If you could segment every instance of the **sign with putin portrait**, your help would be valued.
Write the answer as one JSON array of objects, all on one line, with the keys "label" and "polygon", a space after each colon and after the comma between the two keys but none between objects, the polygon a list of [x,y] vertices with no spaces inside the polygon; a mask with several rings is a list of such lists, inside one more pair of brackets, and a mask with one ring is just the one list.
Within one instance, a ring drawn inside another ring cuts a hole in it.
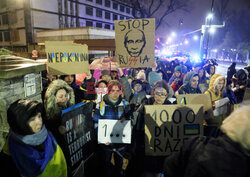
[{"label": "sign with putin portrait", "polygon": [[134,67],[132,68],[143,67],[152,67],[155,62],[155,19],[129,19],[127,20],[119,20],[115,21],[115,31],[116,53],[116,59],[120,66],[120,67],[125,68]]}]

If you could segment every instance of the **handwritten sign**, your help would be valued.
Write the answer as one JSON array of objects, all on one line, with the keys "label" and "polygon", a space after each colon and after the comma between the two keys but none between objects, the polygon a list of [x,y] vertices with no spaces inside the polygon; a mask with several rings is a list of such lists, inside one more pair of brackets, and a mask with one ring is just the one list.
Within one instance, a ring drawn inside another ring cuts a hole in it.
[{"label": "handwritten sign", "polygon": [[25,97],[29,97],[36,94],[36,86],[35,77],[36,77],[34,73],[30,73],[32,74],[28,74],[24,76],[24,83],[25,93]]},{"label": "handwritten sign", "polygon": [[89,70],[88,46],[87,45],[75,44],[71,43],[73,42],[63,41],[46,41],[45,44],[45,49],[47,56],[47,61],[48,69],[50,74],[59,75],[67,75],[76,74],[87,73]]},{"label": "handwritten sign", "polygon": [[131,142],[131,130],[132,132],[131,122],[130,120],[128,121],[121,122],[120,120],[116,120],[100,119],[98,122],[98,143],[101,144],[103,143],[104,144],[108,142],[111,143],[119,143],[130,144]]},{"label": "handwritten sign", "polygon": [[178,105],[149,105],[145,107],[146,114],[145,119],[145,154],[153,156],[160,156],[169,155],[173,152],[179,151],[184,142],[193,136],[202,136],[203,134],[202,118],[203,112],[203,105],[190,105],[186,106]]},{"label": "handwritten sign", "polygon": [[62,120],[62,125],[65,127],[66,131],[64,135],[65,147],[63,147],[64,152],[68,166],[70,166],[72,170],[73,173],[75,171],[74,170],[78,168],[82,161],[86,161],[89,157],[93,155],[94,149],[94,140],[95,142],[94,134],[93,123],[91,119],[92,109],[92,103],[80,103],[78,104],[73,106],[65,110],[63,110],[62,115],[63,115]]},{"label": "handwritten sign", "polygon": [[204,115],[204,119],[209,119],[214,117],[213,114],[212,104],[210,95],[206,94],[183,94],[181,95],[177,95],[177,104],[183,105],[196,104],[202,104],[203,106]]},{"label": "handwritten sign", "polygon": [[155,19],[130,19],[128,20],[121,20],[115,21],[115,31],[116,37],[115,35],[116,49],[116,59],[120,66],[124,68],[133,67],[151,67],[155,62],[155,25]]},{"label": "handwritten sign", "polygon": [[228,97],[225,97],[225,98],[215,101],[215,110],[213,112],[214,116],[219,116],[227,113],[228,103],[230,102]]}]

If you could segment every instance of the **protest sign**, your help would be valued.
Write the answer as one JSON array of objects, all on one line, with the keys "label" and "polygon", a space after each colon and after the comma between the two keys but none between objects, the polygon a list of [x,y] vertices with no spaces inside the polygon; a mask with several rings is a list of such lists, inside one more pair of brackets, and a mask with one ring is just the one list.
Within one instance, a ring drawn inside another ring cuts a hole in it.
[{"label": "protest sign", "polygon": [[78,74],[85,73],[89,72],[88,46],[87,45],[75,44],[71,43],[73,42],[63,41],[46,41],[45,44],[45,49],[47,56],[47,62],[49,73],[55,75],[65,75]]},{"label": "protest sign", "polygon": [[203,136],[203,128],[202,124],[203,120],[202,118],[203,112],[203,105],[195,105],[151,105],[145,106],[146,115],[145,118],[145,151],[146,155],[157,156],[162,156],[169,155],[173,152],[179,151],[184,142],[193,136]]},{"label": "protest sign", "polygon": [[215,101],[215,108],[213,112],[214,116],[219,116],[227,113],[228,103],[230,102],[228,97],[225,97],[225,98]]},{"label": "protest sign", "polygon": [[155,19],[130,19],[126,20],[119,20],[115,21],[115,31],[116,53],[116,60],[122,68],[127,68],[131,67],[135,68],[142,67],[152,67],[155,62]]},{"label": "protest sign", "polygon": [[243,101],[249,100],[250,98],[250,88],[246,88],[243,99]]},{"label": "protest sign", "polygon": [[176,95],[177,99],[177,104],[182,104],[180,105],[187,104],[202,104],[203,106],[204,115],[204,119],[208,119],[213,118],[213,112],[211,99],[210,95],[206,94],[183,94],[181,95]]},{"label": "protest sign", "polygon": [[65,145],[63,148],[67,163],[71,170],[72,174],[74,174],[74,171],[80,168],[78,168],[82,161],[85,163],[92,156],[94,152],[94,140],[95,142],[93,124],[91,117],[92,111],[92,103],[80,103],[78,104],[73,106],[69,108],[62,111],[62,125],[65,127],[66,131],[64,135],[64,139]]},{"label": "protest sign", "polygon": [[120,120],[116,120],[100,119],[98,122],[98,143],[100,144],[104,144],[108,142],[111,143],[119,143],[130,144],[131,142],[131,133],[132,129],[131,125],[131,121],[125,121],[121,122]]}]

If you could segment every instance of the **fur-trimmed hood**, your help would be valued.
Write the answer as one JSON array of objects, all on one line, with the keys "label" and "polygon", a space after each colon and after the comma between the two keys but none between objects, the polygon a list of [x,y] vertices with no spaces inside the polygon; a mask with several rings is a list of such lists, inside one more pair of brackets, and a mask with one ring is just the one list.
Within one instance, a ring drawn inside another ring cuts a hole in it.
[{"label": "fur-trimmed hood", "polygon": [[46,112],[47,117],[48,119],[52,119],[57,117],[61,115],[61,112],[63,108],[58,105],[56,101],[56,96],[55,98],[56,92],[60,89],[65,89],[69,95],[69,100],[67,104],[67,107],[73,106],[75,103],[75,97],[73,89],[64,81],[59,79],[52,81],[48,87],[48,88],[45,94],[44,105]]},{"label": "fur-trimmed hood", "polygon": [[209,90],[215,90],[216,85],[218,84],[220,79],[224,79],[225,83],[224,81],[224,85],[223,89],[227,88],[226,87],[226,80],[224,76],[220,74],[215,74],[211,77],[209,85]]}]

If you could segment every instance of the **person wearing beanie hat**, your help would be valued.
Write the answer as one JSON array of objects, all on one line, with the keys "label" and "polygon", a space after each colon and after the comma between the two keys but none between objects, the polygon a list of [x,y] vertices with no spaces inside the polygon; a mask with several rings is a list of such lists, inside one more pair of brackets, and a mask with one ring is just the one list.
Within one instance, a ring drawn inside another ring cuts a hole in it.
[{"label": "person wearing beanie hat", "polygon": [[202,177],[210,176],[217,177],[249,177],[249,170],[250,138],[250,116],[250,105],[246,105],[241,107],[235,111],[228,117],[224,120],[220,129],[215,137],[209,136],[195,137],[185,142],[182,148],[177,152],[171,155],[166,158],[163,166],[164,176],[169,177],[197,176]]},{"label": "person wearing beanie hat", "polygon": [[111,78],[110,74],[108,70],[102,70],[101,74],[100,79],[105,80],[108,82],[112,79]]},{"label": "person wearing beanie hat", "polygon": [[150,72],[148,77],[149,79],[149,83],[151,87],[155,84],[153,83],[157,83],[155,82],[162,80],[162,78],[160,74],[156,72],[152,71],[153,72]]},{"label": "person wearing beanie hat", "polygon": [[[65,158],[63,153],[60,147],[55,139],[52,134],[48,132],[44,124],[45,118],[45,112],[42,104],[36,101],[29,100],[25,99],[19,99],[10,105],[7,111],[7,117],[8,123],[10,127],[10,132],[1,154],[1,161],[4,160],[4,164],[1,164],[1,172],[9,175],[10,176],[25,176],[29,177],[38,176],[44,177],[48,176],[52,176],[55,174],[60,177],[67,177],[67,166]],[[19,171],[20,175],[14,175],[15,171]],[[12,163],[15,166],[11,166]],[[6,173],[3,171],[7,171]]]},{"label": "person wearing beanie hat", "polygon": [[170,78],[169,83],[173,89],[175,93],[182,85],[183,83],[184,73],[183,75],[181,66],[176,66],[175,68],[175,72],[174,72],[172,77]]}]

